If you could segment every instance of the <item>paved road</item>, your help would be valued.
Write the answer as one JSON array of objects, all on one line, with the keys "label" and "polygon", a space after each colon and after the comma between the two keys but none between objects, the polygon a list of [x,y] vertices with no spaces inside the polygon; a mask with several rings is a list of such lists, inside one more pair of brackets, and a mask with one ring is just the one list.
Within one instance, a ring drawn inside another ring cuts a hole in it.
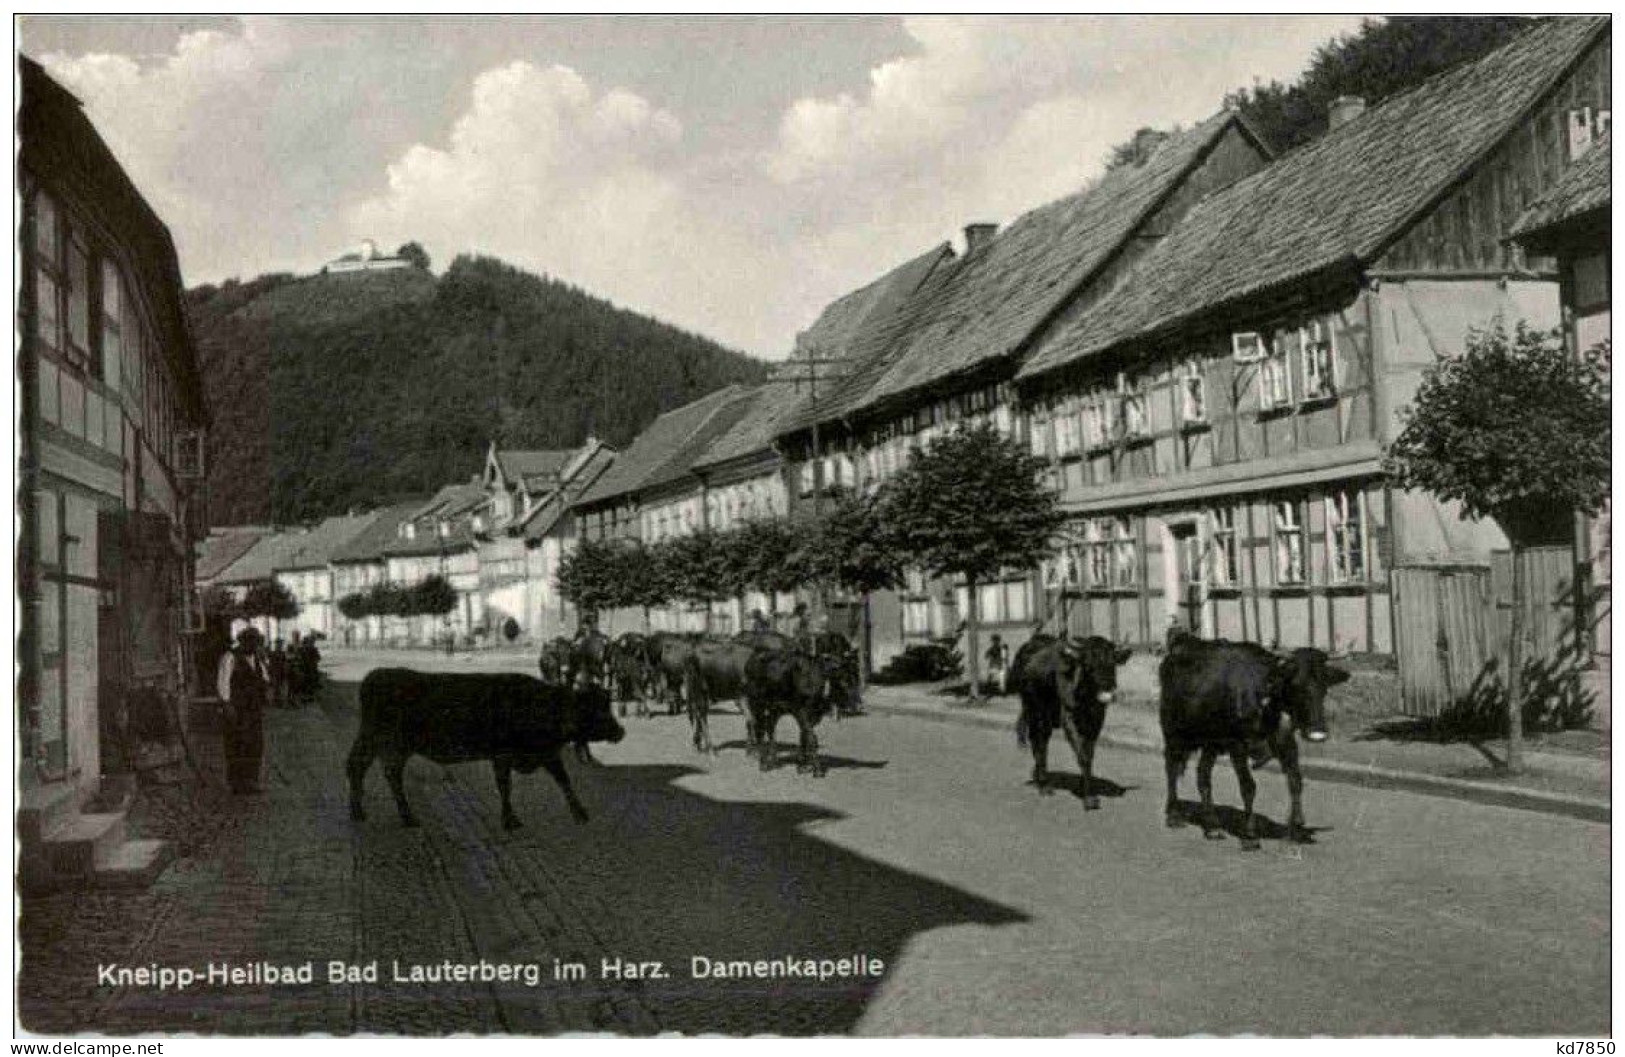
[{"label": "paved road", "polygon": [[[171,868],[124,922],[100,921],[102,943],[65,928],[43,959],[25,947],[23,1021],[38,1030],[322,1032],[564,1031],[896,1034],[1239,1033],[1599,1035],[1610,1031],[1608,827],[1579,821],[1408,794],[1311,784],[1306,805],[1318,842],[1300,849],[1267,838],[1260,853],[1161,826],[1161,764],[1151,755],[1103,750],[1095,768],[1114,793],[1092,814],[1071,794],[1039,798],[1010,734],[875,715],[823,727],[828,777],[758,771],[737,746],[743,721],[723,713],[712,720],[725,750],[709,759],[692,752],[681,719],[630,720],[626,741],[597,749],[603,768],[574,768],[592,822],[571,824],[555,787],[540,773],[515,782],[524,830],[504,834],[488,768],[411,764],[407,785],[425,825],[403,831],[376,769],[369,780],[370,821],[353,828],[344,811],[341,759],[355,728],[353,686],[336,685],[320,707],[274,716],[270,795],[236,807],[213,841]],[[196,989],[186,994],[94,986],[95,957],[127,963],[316,962],[312,986]],[[691,979],[690,958],[753,959],[787,954],[834,959],[862,953],[886,963],[879,979],[796,983]],[[431,985],[389,982],[390,964],[493,961],[587,963],[586,981]],[[380,963],[382,982],[332,986],[321,981],[327,959]],[[600,980],[602,958],[663,962],[671,980]],[[1272,767],[1262,780],[1260,808],[1278,822],[1285,810],[1280,776]],[[1220,772],[1218,799],[1234,802],[1234,780]],[[352,680],[362,666],[352,659],[332,669]]]}]

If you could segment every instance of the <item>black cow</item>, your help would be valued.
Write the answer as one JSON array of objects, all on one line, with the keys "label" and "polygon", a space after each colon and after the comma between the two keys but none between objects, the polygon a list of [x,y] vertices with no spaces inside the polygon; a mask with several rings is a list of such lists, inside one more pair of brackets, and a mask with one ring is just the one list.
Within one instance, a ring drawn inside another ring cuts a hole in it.
[{"label": "black cow", "polygon": [[735,700],[746,717],[747,749],[755,740],[746,693],[746,665],[757,651],[780,652],[773,645],[757,646],[748,641],[703,639],[690,645],[684,660],[683,696],[687,703],[695,748],[703,752],[716,752],[709,734],[708,714],[712,703],[726,699]]},{"label": "black cow", "polygon": [[1223,836],[1213,808],[1211,779],[1214,761],[1221,752],[1228,755],[1235,770],[1244,803],[1242,846],[1249,851],[1259,846],[1253,809],[1256,787],[1248,757],[1251,751],[1260,765],[1271,751],[1281,762],[1290,795],[1289,840],[1308,841],[1302,810],[1302,783],[1295,733],[1314,743],[1326,739],[1324,700],[1327,689],[1350,678],[1346,671],[1329,666],[1327,655],[1319,649],[1301,648],[1278,654],[1256,644],[1201,640],[1184,635],[1172,641],[1159,670],[1161,689],[1160,720],[1164,738],[1167,781],[1166,823],[1170,828],[1185,824],[1178,807],[1177,782],[1191,753],[1200,750],[1197,774],[1203,833],[1212,840]]},{"label": "black cow", "polygon": [[366,675],[359,688],[361,719],[359,732],[347,760],[352,819],[363,819],[363,783],[374,758],[380,758],[404,825],[418,825],[404,793],[403,776],[406,760],[416,753],[443,764],[490,759],[501,799],[503,827],[511,830],[521,825],[511,806],[511,771],[515,769],[527,774],[544,767],[559,785],[577,822],[586,820],[588,815],[573,791],[559,754],[564,744],[621,740],[625,733],[613,717],[607,692],[598,687],[575,689],[549,685],[529,676],[511,674],[423,673],[405,669],[377,669]]},{"label": "black cow", "polygon": [[607,636],[593,628],[578,636],[572,644],[570,655],[570,681],[572,685],[603,685],[606,679],[610,641]]},{"label": "black cow", "polygon": [[1042,795],[1052,794],[1047,764],[1049,741],[1055,730],[1060,727],[1077,756],[1081,774],[1081,790],[1086,810],[1097,810],[1101,804],[1092,789],[1092,767],[1095,748],[1109,706],[1116,692],[1117,668],[1128,659],[1130,651],[1096,635],[1076,641],[1037,634],[1019,649],[1012,664],[1011,681],[1022,699],[1017,728],[1018,744],[1029,745],[1035,760],[1031,779]]},{"label": "black cow", "polygon": [[813,655],[803,651],[760,648],[753,651],[745,666],[745,695],[750,714],[748,751],[756,751],[762,771],[777,766],[776,726],[785,713],[794,716],[800,730],[797,769],[822,777],[826,770],[818,755],[817,725],[832,708],[852,706],[857,696],[856,680],[850,678],[847,667],[838,657]]},{"label": "black cow", "polygon": [[686,675],[687,661],[700,638],[694,635],[668,632],[660,632],[650,636],[649,645],[651,680],[654,696],[666,702],[669,715],[675,716],[682,709],[684,700],[683,685]]}]

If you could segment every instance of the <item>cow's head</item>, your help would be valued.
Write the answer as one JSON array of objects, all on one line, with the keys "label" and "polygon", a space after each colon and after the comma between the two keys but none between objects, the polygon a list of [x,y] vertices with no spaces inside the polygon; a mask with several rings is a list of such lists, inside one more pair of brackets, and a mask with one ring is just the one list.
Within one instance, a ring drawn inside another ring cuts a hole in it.
[{"label": "cow's head", "polygon": [[1324,703],[1327,690],[1351,678],[1349,671],[1331,666],[1325,651],[1305,647],[1277,653],[1273,693],[1279,694],[1284,710],[1291,715],[1295,727],[1309,742],[1320,742],[1328,737]]},{"label": "cow's head", "polygon": [[1081,640],[1067,642],[1062,645],[1063,673],[1071,687],[1073,701],[1081,706],[1086,702],[1108,705],[1114,700],[1117,682],[1117,668],[1128,660],[1131,652],[1128,647],[1119,647],[1107,639],[1097,636],[1090,636]]},{"label": "cow's head", "polygon": [[569,704],[575,740],[620,742],[624,737],[626,732],[613,716],[611,697],[607,688],[594,683],[576,688],[570,692]]},{"label": "cow's head", "polygon": [[861,707],[858,665],[858,659],[855,653],[839,652],[824,652],[815,657],[823,682],[823,691],[829,704],[836,709],[850,711]]}]

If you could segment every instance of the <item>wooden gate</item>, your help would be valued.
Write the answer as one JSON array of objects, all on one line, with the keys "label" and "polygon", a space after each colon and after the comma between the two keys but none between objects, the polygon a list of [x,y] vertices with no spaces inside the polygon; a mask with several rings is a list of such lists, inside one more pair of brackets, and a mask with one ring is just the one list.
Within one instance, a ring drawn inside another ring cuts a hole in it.
[{"label": "wooden gate", "polygon": [[[1504,551],[1493,554],[1490,568],[1470,566],[1409,567],[1393,570],[1396,650],[1403,712],[1419,717],[1437,716],[1451,705],[1499,693],[1509,642],[1513,602],[1511,553]],[[1573,549],[1565,546],[1532,547],[1523,552],[1526,603],[1522,654],[1526,667],[1552,672],[1571,663],[1575,656],[1576,635]]]}]

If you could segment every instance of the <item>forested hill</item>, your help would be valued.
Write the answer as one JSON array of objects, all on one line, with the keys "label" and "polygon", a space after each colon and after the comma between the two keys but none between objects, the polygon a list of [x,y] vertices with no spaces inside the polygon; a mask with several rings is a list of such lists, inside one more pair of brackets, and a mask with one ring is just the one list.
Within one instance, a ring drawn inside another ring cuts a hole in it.
[{"label": "forested hill", "polygon": [[209,475],[211,524],[297,521],[430,491],[478,471],[491,438],[512,449],[578,445],[589,433],[622,447],[657,415],[730,383],[762,380],[765,364],[657,320],[618,308],[565,283],[529,274],[493,259],[460,257],[438,278],[419,268],[297,277],[281,274],[196,288],[187,294],[212,410]]}]

